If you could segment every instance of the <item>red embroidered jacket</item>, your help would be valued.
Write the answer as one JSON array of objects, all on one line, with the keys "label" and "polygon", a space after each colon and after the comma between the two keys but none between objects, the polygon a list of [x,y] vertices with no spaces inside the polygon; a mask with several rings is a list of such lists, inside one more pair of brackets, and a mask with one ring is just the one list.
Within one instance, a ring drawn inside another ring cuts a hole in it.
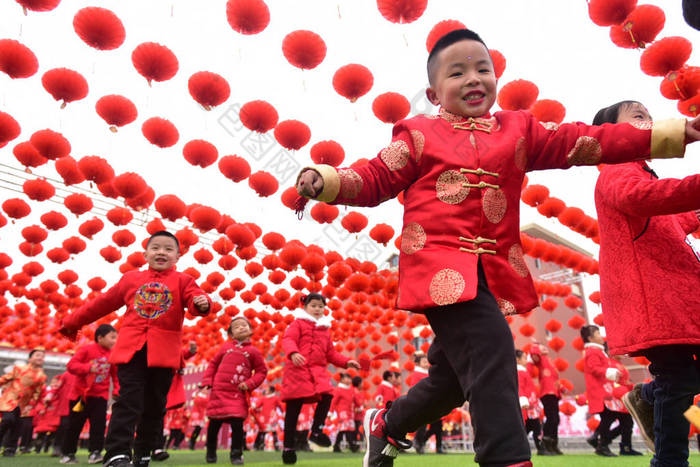
[{"label": "red embroidered jacket", "polygon": [[35,368],[27,364],[28,365],[14,366],[10,372],[0,376],[0,387],[3,389],[0,398],[0,411],[12,411],[19,406],[22,417],[29,416],[36,405],[44,389],[46,378],[44,371],[40,368]]},{"label": "red embroidered jacket", "polygon": [[538,355],[540,358],[538,363],[532,364],[538,369],[539,393],[540,398],[546,395],[553,395],[557,397],[561,397],[561,388],[559,382],[559,376],[558,372],[547,355],[543,355],[538,345],[533,345],[531,349],[531,355]]},{"label": "red embroidered jacket", "polygon": [[602,345],[591,343],[587,343],[584,347],[584,371],[586,387],[586,396],[588,401],[589,413],[594,414],[603,412],[606,400],[612,399],[613,382],[619,379],[620,373],[617,369],[611,366],[609,358],[605,352]]},{"label": "red embroidered jacket", "polygon": [[[119,385],[117,375],[116,366],[108,363],[111,350],[106,349],[97,343],[91,343],[80,348],[67,364],[67,370],[76,376],[69,397],[71,401],[84,397],[100,397],[104,399],[109,399],[110,378],[114,385],[113,393],[118,395],[119,389]],[[91,372],[93,363],[97,364],[97,372]]]},{"label": "red embroidered jacket", "polygon": [[376,392],[374,396],[375,401],[378,408],[385,407],[388,402],[392,402],[400,396],[400,392],[397,388],[387,381],[382,381],[379,385]]},{"label": "red embroidered jacket", "polygon": [[658,179],[644,162],[603,167],[596,185],[595,197],[600,233],[600,270],[601,300],[610,354],[634,353],[655,346],[682,344],[700,345],[700,252],[696,252],[686,240],[686,236],[700,227],[698,215],[700,207],[700,175],[696,174],[680,179]]},{"label": "red embroidered jacket", "polygon": [[201,313],[193,302],[195,296],[206,295],[197,285],[191,276],[177,271],[173,268],[163,271],[149,270],[127,272],[117,284],[64,319],[63,326],[69,330],[76,330],[126,305],[127,309],[122,320],[117,340],[109,361],[115,364],[127,363],[147,342],[148,367],[166,367],[176,369],[180,368],[181,355],[179,350],[182,340],[182,327],[185,316],[185,306],[194,314],[205,315],[209,312]]},{"label": "red embroidered jacket", "polygon": [[398,307],[414,311],[474,299],[477,288],[477,263],[480,258],[490,288],[504,314],[525,313],[538,306],[537,295],[524,260],[519,235],[519,211],[521,187],[525,173],[532,170],[563,169],[576,165],[625,162],[655,156],[681,156],[684,150],[685,124],[683,120],[654,123],[654,128],[624,123],[615,125],[591,126],[580,123],[542,125],[527,111],[505,111],[475,119],[456,116],[441,110],[440,116],[419,116],[398,122],[393,128],[393,141],[367,164],[360,167],[338,169],[325,165],[311,166],[323,177],[324,187],[316,199],[330,203],[361,206],[374,206],[404,191],[404,219],[399,266],[399,286]]}]

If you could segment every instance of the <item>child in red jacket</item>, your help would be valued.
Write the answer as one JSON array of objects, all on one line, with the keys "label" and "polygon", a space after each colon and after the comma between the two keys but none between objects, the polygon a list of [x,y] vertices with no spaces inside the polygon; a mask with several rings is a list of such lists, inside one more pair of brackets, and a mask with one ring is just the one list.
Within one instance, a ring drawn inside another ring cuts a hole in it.
[{"label": "child in red jacket", "polygon": [[90,421],[89,455],[88,464],[100,463],[102,459],[101,453],[104,443],[107,403],[109,398],[110,380],[114,386],[113,394],[118,394],[119,386],[116,371],[116,366],[109,363],[109,357],[117,339],[117,331],[110,324],[101,324],[95,332],[94,343],[81,347],[67,364],[67,371],[76,376],[69,398],[70,402],[69,426],[61,448],[63,455],[60,461],[63,464],[74,464],[78,463],[75,456],[78,446],[79,437],[86,420]]},{"label": "child in red jacket", "polygon": [[264,381],[267,374],[267,368],[261,353],[249,340],[252,333],[248,320],[242,316],[233,317],[228,329],[229,341],[222,346],[211,361],[203,377],[201,386],[212,387],[207,408],[207,415],[210,420],[207,430],[207,446],[206,459],[207,463],[213,463],[217,461],[216,452],[218,434],[222,423],[229,423],[231,428],[231,444],[230,459],[233,465],[242,465],[244,440],[243,422],[248,415],[250,393]]},{"label": "child in red jacket", "polygon": [[41,398],[40,402],[35,409],[36,413],[34,417],[34,429],[37,434],[35,441],[35,452],[40,453],[43,449],[46,453],[53,440],[57,429],[60,423],[60,417],[58,409],[59,401],[59,395],[61,384],[61,379],[59,375],[55,375],[52,379]]},{"label": "child in red jacket", "polygon": [[189,442],[189,449],[194,450],[199,436],[201,432],[202,428],[205,424],[205,414],[209,399],[209,390],[201,388],[194,393],[191,410],[190,425],[193,427]]},{"label": "child in red jacket", "polygon": [[330,375],[327,368],[329,362],[344,369],[349,366],[360,369],[359,363],[344,356],[337,352],[332,344],[329,330],[331,317],[324,316],[326,300],[321,294],[312,293],[302,298],[304,311],[295,310],[294,315],[296,319],[287,328],[282,339],[282,347],[291,364],[287,363],[284,369],[281,395],[286,404],[283,459],[284,464],[296,464],[295,439],[297,421],[303,404],[318,401],[315,412],[309,440],[321,446],[328,447],[332,444],[327,435],[322,432],[323,426],[331,404],[333,388],[330,383]]},{"label": "child in red jacket", "polygon": [[518,375],[519,399],[525,425],[526,434],[532,433],[534,442],[538,455],[557,455],[544,446],[540,438],[541,434],[541,418],[543,413],[539,398],[537,389],[531,376],[527,369],[527,354],[520,349],[516,349],[515,353]]},{"label": "child in red jacket", "polygon": [[273,445],[275,450],[279,450],[277,436],[277,427],[279,420],[279,416],[282,412],[283,408],[279,397],[276,393],[274,385],[271,385],[263,390],[263,394],[257,398],[253,408],[255,418],[258,428],[258,432],[254,444],[254,449],[261,451],[265,449],[265,437],[268,432],[271,432],[273,437]]},{"label": "child in red jacket", "polygon": [[545,450],[559,455],[563,454],[558,445],[558,429],[560,421],[559,410],[559,402],[561,398],[561,387],[559,383],[559,376],[558,372],[548,356],[549,351],[547,347],[534,342],[531,349],[531,358],[534,365],[538,369],[539,391],[539,396],[542,403],[545,417],[545,421],[543,425],[543,435],[542,442]]},{"label": "child in red jacket", "polygon": [[[106,452],[104,459],[105,467],[125,467],[130,465],[132,442],[136,465],[147,465],[151,451],[158,447],[168,391],[175,371],[180,367],[180,351],[173,352],[174,347],[179,350],[182,339],[182,329],[186,306],[192,314],[207,315],[210,308],[210,299],[197,285],[192,277],[174,269],[180,255],[178,238],[166,231],[158,231],[151,236],[146,245],[145,258],[149,266],[147,270],[127,272],[117,284],[64,319],[61,333],[74,339],[81,327],[126,305],[127,309],[123,317],[118,338],[109,362],[117,365],[120,390],[120,396],[113,406],[105,444]],[[134,443],[134,432],[139,422],[139,437]]]},{"label": "child in red jacket", "polygon": [[[619,423],[617,427],[610,431],[609,439],[611,440],[615,438],[619,435],[621,439],[619,452],[621,456],[639,456],[644,454],[633,449],[632,444],[632,435],[634,423],[632,418],[629,412],[624,405],[622,398],[635,387],[630,381],[630,374],[626,367],[622,364],[621,360],[622,356],[617,355],[610,358],[610,366],[617,369],[621,374],[617,381],[613,383],[612,398],[605,401],[605,406],[614,413]],[[607,342],[606,344],[606,353],[607,351]]]},{"label": "child in red jacket", "polygon": [[332,402],[330,408],[330,412],[335,419],[338,431],[333,449],[333,452],[342,452],[340,445],[344,436],[351,451],[355,452],[359,449],[359,445],[355,441],[354,433],[355,429],[353,417],[354,411],[354,402],[355,396],[353,388],[351,385],[352,379],[348,373],[341,373],[338,386],[335,388]]},{"label": "child in red jacket", "polygon": [[[687,465],[689,452],[687,435],[690,426],[682,414],[691,405],[693,396],[700,391],[700,299],[700,252],[687,235],[700,228],[700,174],[690,175],[682,179],[660,179],[646,163],[641,161],[602,167],[595,189],[595,199],[600,231],[600,273],[602,309],[611,354],[644,355],[651,363],[649,369],[655,380],[650,383],[636,386],[622,400],[636,420],[647,445],[656,452],[651,465]],[[592,122],[597,125],[630,122],[641,128],[656,126],[646,108],[638,101],[622,101],[599,111]]]},{"label": "child in red jacket", "polygon": [[356,443],[359,445],[363,438],[360,428],[361,427],[367,405],[367,395],[362,389],[362,385],[363,381],[361,376],[354,376],[352,379],[352,383],[354,395],[354,412],[353,416],[355,427],[355,433],[354,438]]},{"label": "child in red jacket", "polygon": [[388,407],[389,405],[401,395],[399,390],[401,374],[395,371],[389,370],[385,370],[382,375],[382,381],[378,386],[374,396],[374,400],[378,408]]}]

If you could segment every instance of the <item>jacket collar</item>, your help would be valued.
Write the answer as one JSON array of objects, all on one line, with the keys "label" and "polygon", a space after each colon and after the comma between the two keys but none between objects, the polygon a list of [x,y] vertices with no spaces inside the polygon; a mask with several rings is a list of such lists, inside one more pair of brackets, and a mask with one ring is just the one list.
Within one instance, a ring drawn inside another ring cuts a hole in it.
[{"label": "jacket collar", "polygon": [[584,348],[597,348],[604,352],[605,354],[605,348],[603,345],[591,342],[584,344]]},{"label": "jacket collar", "polygon": [[392,384],[385,380],[384,379],[381,383],[381,385],[387,386],[393,389],[394,386]]},{"label": "jacket collar", "polygon": [[340,383],[338,383],[338,387],[343,389],[347,389],[351,387],[350,386],[346,384]]},{"label": "jacket collar", "polygon": [[419,366],[415,367],[414,371],[419,373],[428,374],[428,370],[423,368]]},{"label": "jacket collar", "polygon": [[165,275],[175,270],[175,266],[174,265],[169,268],[164,270],[159,271],[154,269],[149,266],[147,270],[150,273],[156,275]]},{"label": "jacket collar", "polygon": [[521,365],[517,365],[517,370],[520,371],[527,371],[526,367],[525,367]]},{"label": "jacket collar", "polygon": [[[479,117],[466,117],[448,112],[448,111],[441,107],[438,113],[437,117],[441,118],[444,120],[461,129],[473,129],[490,132],[491,128],[497,126],[497,120],[489,112]],[[464,127],[464,125],[468,125],[469,127]]]},{"label": "jacket collar", "polygon": [[332,321],[332,316],[324,316],[319,319],[315,318],[302,309],[296,308],[298,309],[293,310],[292,315],[297,319],[309,321],[319,327],[323,327],[330,328]]}]

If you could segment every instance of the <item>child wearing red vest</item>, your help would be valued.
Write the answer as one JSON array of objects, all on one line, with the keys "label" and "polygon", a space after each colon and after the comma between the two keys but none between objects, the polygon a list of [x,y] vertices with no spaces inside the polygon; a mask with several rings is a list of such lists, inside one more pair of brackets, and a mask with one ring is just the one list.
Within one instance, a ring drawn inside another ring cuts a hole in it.
[{"label": "child wearing red vest", "polygon": [[516,349],[515,353],[518,375],[519,399],[525,425],[526,434],[532,433],[534,442],[538,455],[557,455],[544,446],[540,438],[541,432],[541,418],[543,413],[539,398],[537,389],[531,376],[527,369],[527,354],[520,349]]},{"label": "child wearing red vest", "polygon": [[210,362],[200,384],[211,389],[207,410],[208,417],[206,462],[211,463],[216,462],[216,451],[218,434],[222,423],[229,423],[231,430],[231,442],[230,459],[233,465],[242,465],[244,441],[243,421],[248,417],[250,393],[264,381],[267,374],[267,369],[262,354],[249,340],[252,333],[248,320],[242,316],[233,317],[228,329],[229,341],[224,344]]},{"label": "child wearing red vest", "polygon": [[117,341],[117,333],[114,327],[108,324],[101,324],[95,332],[94,343],[81,347],[67,364],[67,371],[76,377],[69,397],[70,403],[69,426],[61,448],[63,456],[60,462],[64,464],[77,464],[76,454],[80,434],[86,421],[90,422],[89,454],[88,463],[92,464],[101,463],[102,458],[101,452],[104,444],[106,413],[111,381],[114,387],[113,394],[119,394],[119,385],[117,375],[116,366],[109,363],[111,351]]},{"label": "child wearing red vest", "polygon": [[355,441],[354,434],[355,428],[353,419],[355,394],[351,385],[352,379],[348,373],[341,373],[338,386],[335,388],[332,402],[330,407],[330,411],[336,423],[338,432],[333,449],[334,452],[342,452],[340,445],[344,437],[351,451],[356,452],[359,448]]},{"label": "child wearing red vest", "polygon": [[[145,258],[148,264],[148,270],[127,272],[117,284],[73,313],[65,317],[61,332],[74,340],[81,327],[125,306],[126,311],[123,317],[118,338],[109,362],[117,365],[120,390],[120,396],[113,406],[105,444],[106,452],[104,459],[105,467],[125,467],[130,465],[133,442],[136,465],[147,465],[150,459],[149,454],[158,447],[168,392],[174,373],[180,366],[180,347],[182,340],[182,328],[186,308],[195,315],[207,315],[210,308],[210,299],[197,285],[192,277],[174,269],[180,254],[179,243],[176,237],[167,231],[158,231],[151,236],[146,245]],[[134,434],[139,422],[139,438],[134,443]]]},{"label": "child wearing red vest", "polygon": [[[442,420],[440,419],[431,423],[429,429],[424,425],[416,431],[414,439],[414,446],[418,454],[423,454],[425,444],[430,437],[435,434],[436,442],[436,453],[441,454],[445,452],[442,449]],[[415,357],[415,361],[416,367],[409,377],[407,381],[409,388],[412,387],[420,381],[428,376],[428,371],[430,364],[426,355],[422,354]]]},{"label": "child wearing red vest", "polygon": [[360,369],[359,363],[338,353],[332,344],[329,330],[331,317],[324,316],[326,298],[314,292],[302,298],[303,311],[294,310],[295,319],[286,330],[282,339],[282,347],[289,361],[284,368],[281,394],[282,400],[286,402],[283,460],[285,464],[296,464],[295,439],[297,422],[302,406],[306,403],[318,401],[314,415],[309,441],[328,448],[331,444],[329,437],[322,430],[333,398],[332,394],[333,388],[330,383],[330,375],[327,369],[328,362],[345,369],[349,366]]}]

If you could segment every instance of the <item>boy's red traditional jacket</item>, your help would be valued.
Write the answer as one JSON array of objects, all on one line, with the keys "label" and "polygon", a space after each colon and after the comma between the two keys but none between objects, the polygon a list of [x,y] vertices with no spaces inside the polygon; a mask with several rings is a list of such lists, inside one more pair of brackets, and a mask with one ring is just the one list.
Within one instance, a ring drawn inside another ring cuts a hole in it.
[{"label": "boy's red traditional jacket", "polygon": [[260,395],[256,400],[253,408],[254,410],[254,415],[259,428],[262,431],[271,431],[275,429],[273,425],[278,419],[278,411],[283,413],[284,409],[277,394],[269,394],[267,395]]},{"label": "boy's red traditional jacket", "polygon": [[[234,417],[239,418],[247,418],[249,408],[248,395],[264,381],[267,374],[267,369],[261,352],[248,341],[241,342],[233,340],[224,343],[209,364],[201,382],[202,386],[211,386],[211,390],[207,410],[207,417],[218,419]],[[248,391],[241,391],[238,387],[240,383],[246,383]]]},{"label": "boy's red traditional jacket", "polygon": [[604,401],[612,398],[613,382],[619,378],[619,373],[615,368],[611,367],[609,358],[605,352],[603,346],[595,343],[586,343],[584,346],[584,371],[586,387],[586,396],[588,401],[589,413],[593,414],[602,413],[605,407]]},{"label": "boy's red traditional jacket", "polygon": [[33,423],[35,433],[49,432],[55,432],[60,423],[60,416],[58,412],[59,395],[60,387],[51,385],[44,392],[39,403],[36,407]]},{"label": "boy's red traditional jacket", "polygon": [[523,418],[525,420],[529,418],[534,419],[540,418],[541,410],[537,388],[532,378],[526,368],[518,364],[517,368],[519,389],[519,397],[522,410]]},{"label": "boy's red traditional jacket", "polygon": [[546,395],[554,395],[557,397],[561,397],[561,389],[559,383],[559,376],[558,372],[547,355],[543,355],[538,345],[533,345],[531,349],[531,355],[539,355],[540,359],[538,364],[532,364],[538,369],[539,395],[540,398]]},{"label": "boy's red traditional jacket", "polygon": [[179,350],[182,340],[182,326],[185,315],[185,306],[192,314],[205,315],[209,312],[200,313],[193,301],[195,296],[206,295],[197,285],[191,276],[177,271],[173,268],[163,271],[157,271],[150,268],[143,271],[128,271],[117,284],[64,319],[63,326],[70,330],[76,330],[126,305],[127,309],[122,319],[117,341],[111,355],[110,362],[116,364],[126,363],[148,342],[147,353],[148,367],[165,367],[178,369],[180,364],[180,355]]},{"label": "boy's red traditional jacket", "polygon": [[334,390],[330,411],[338,413],[344,412],[351,418],[352,418],[354,403],[354,392],[351,386],[343,384],[339,384]]},{"label": "boy's red traditional jacket", "polygon": [[595,197],[600,233],[600,272],[601,300],[610,352],[615,355],[634,353],[656,346],[684,344],[700,345],[700,252],[694,251],[685,238],[700,227],[696,210],[700,209],[700,174],[692,175],[682,179],[658,179],[644,162],[603,167],[596,185]]},{"label": "boy's red traditional jacket", "polygon": [[[337,367],[346,368],[350,359],[336,351],[331,340],[329,329],[331,324],[330,317],[325,316],[317,320],[303,310],[296,309],[293,314],[296,319],[287,327],[282,339],[282,347],[288,360],[284,366],[281,394],[283,400],[299,398],[307,398],[312,400],[325,393],[332,394],[333,388],[330,382],[331,377],[327,367],[329,362]],[[298,352],[307,360],[304,365],[296,366],[291,362],[290,357],[294,352]]]},{"label": "boy's red traditional jacket", "polygon": [[15,365],[11,371],[0,377],[0,386],[2,389],[2,394],[0,397],[0,411],[13,411],[16,407],[20,407],[21,417],[29,416],[32,411],[38,402],[43,391],[46,378],[44,371],[40,368],[34,368],[28,364],[26,365]]},{"label": "boy's red traditional jacket", "polygon": [[166,415],[167,421],[166,425],[170,430],[177,429],[184,431],[187,427],[190,416],[189,411],[183,407],[180,407],[175,409],[169,410]]},{"label": "boy's red traditional jacket", "polygon": [[520,193],[525,173],[532,170],[563,169],[576,165],[622,162],[660,156],[681,156],[684,151],[685,124],[683,120],[654,123],[654,131],[626,123],[591,127],[582,123],[542,125],[527,111],[506,111],[478,118],[463,118],[441,110],[439,116],[418,116],[398,122],[393,129],[393,141],[372,160],[360,167],[339,169],[326,165],[311,166],[323,177],[324,187],[316,199],[335,204],[374,206],[404,191],[404,219],[399,266],[399,291],[397,307],[414,311],[471,300],[477,295],[477,263],[480,258],[491,291],[504,314],[525,313],[538,306],[538,298],[525,262],[520,241],[519,220]]},{"label": "boy's red traditional jacket", "polygon": [[386,381],[382,381],[379,385],[375,394],[374,397],[377,407],[385,407],[388,402],[392,402],[397,399],[400,395],[399,390],[394,386],[390,383]]},{"label": "boy's red traditional jacket", "polygon": [[72,387],[75,381],[76,377],[67,371],[59,375],[60,381],[57,397],[58,397],[57,407],[59,416],[63,417],[69,415],[71,409],[70,404],[70,396],[72,391]]},{"label": "boy's red traditional jacket", "polygon": [[428,370],[420,367],[416,367],[415,369],[408,378],[407,381],[409,388],[412,387],[421,380],[428,376]]},{"label": "boy's red traditional jacket", "polygon": [[[76,376],[69,396],[70,400],[74,400],[84,397],[100,397],[104,399],[109,399],[110,377],[114,385],[113,393],[118,395],[119,385],[117,375],[116,366],[109,363],[110,350],[106,349],[97,343],[93,343],[84,346],[79,349],[67,364],[67,371]],[[97,372],[90,371],[94,362],[97,366]]]}]

